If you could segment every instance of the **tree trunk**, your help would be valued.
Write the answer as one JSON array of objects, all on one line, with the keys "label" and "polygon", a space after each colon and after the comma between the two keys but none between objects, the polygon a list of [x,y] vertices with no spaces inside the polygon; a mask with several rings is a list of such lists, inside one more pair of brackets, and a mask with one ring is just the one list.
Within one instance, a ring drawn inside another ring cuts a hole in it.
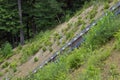
[{"label": "tree trunk", "polygon": [[22,28],[20,30],[20,41],[21,45],[24,45],[24,33],[22,27],[23,29],[22,17],[22,15],[21,4],[21,0],[18,0],[18,7],[20,20],[20,24]]},{"label": "tree trunk", "polygon": [[27,19],[26,29],[27,31],[27,39],[31,38],[30,37],[29,32],[29,21],[28,20],[30,19]]},{"label": "tree trunk", "polygon": [[32,26],[33,36],[34,37],[36,33],[36,27],[34,17],[32,17],[32,21],[30,22],[32,22]]}]

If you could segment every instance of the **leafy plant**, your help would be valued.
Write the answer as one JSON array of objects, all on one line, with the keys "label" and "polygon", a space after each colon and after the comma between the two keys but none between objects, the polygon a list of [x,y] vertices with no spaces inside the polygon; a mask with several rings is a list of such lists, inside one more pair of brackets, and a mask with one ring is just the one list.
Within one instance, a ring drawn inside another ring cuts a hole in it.
[{"label": "leafy plant", "polygon": [[93,19],[97,13],[97,7],[94,7],[89,13],[88,17],[91,19]]},{"label": "leafy plant", "polygon": [[18,67],[17,66],[17,62],[13,61],[15,62],[10,63],[10,68]]},{"label": "leafy plant", "polygon": [[106,2],[104,5],[104,9],[108,9],[109,7],[109,3]]},{"label": "leafy plant", "polygon": [[34,59],[34,62],[37,62],[38,60],[38,58],[36,56]]},{"label": "leafy plant", "polygon": [[2,74],[4,73],[0,72],[0,77],[4,75]]},{"label": "leafy plant", "polygon": [[2,68],[5,68],[9,66],[9,64],[10,63],[6,62],[2,65]]},{"label": "leafy plant", "polygon": [[8,56],[12,55],[13,51],[12,52],[12,47],[9,43],[5,43],[2,49],[2,54],[4,57],[8,57]]},{"label": "leafy plant", "polygon": [[[105,16],[102,21],[99,21],[99,22],[96,26],[91,29],[85,37],[86,43],[84,44],[88,45],[85,47],[89,47],[88,46],[92,48],[93,49],[100,47],[102,45],[111,39],[114,35],[117,30],[118,32],[118,30],[120,27],[118,22],[119,20],[120,19],[115,17],[111,14],[113,13],[108,13],[108,16]],[[111,16],[113,17],[110,17]]]},{"label": "leafy plant", "polygon": [[53,51],[52,47],[50,47],[49,50],[51,53]]},{"label": "leafy plant", "polygon": [[47,49],[45,48],[47,47],[44,47],[42,49],[44,53]]}]

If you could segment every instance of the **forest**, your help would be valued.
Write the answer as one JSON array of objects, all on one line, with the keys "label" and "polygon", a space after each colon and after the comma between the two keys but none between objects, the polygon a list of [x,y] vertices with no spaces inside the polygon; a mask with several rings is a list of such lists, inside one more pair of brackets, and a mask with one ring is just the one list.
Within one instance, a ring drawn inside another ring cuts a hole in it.
[{"label": "forest", "polygon": [[59,24],[66,20],[68,18],[70,18],[75,11],[81,7],[85,0],[14,0],[0,0],[0,46],[4,45],[5,43],[9,43],[14,47],[15,47],[20,44],[22,45],[26,43],[24,42],[27,41],[31,38],[32,38],[37,34],[42,31],[49,30],[55,27],[55,25]]}]

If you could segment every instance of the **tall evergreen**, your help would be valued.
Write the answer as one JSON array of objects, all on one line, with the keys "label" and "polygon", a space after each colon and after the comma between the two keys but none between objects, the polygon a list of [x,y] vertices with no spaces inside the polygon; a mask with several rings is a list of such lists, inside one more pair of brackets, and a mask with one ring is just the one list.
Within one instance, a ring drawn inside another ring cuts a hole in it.
[{"label": "tall evergreen", "polygon": [[19,44],[19,43],[24,44],[24,39],[26,39],[26,40],[32,37],[33,37],[42,30],[50,29],[54,27],[55,25],[60,24],[65,17],[66,14],[70,14],[74,12],[75,12],[75,10],[79,8],[84,1],[87,1],[85,0],[0,0],[0,44],[2,44],[6,41],[10,42],[13,46],[15,46]]}]

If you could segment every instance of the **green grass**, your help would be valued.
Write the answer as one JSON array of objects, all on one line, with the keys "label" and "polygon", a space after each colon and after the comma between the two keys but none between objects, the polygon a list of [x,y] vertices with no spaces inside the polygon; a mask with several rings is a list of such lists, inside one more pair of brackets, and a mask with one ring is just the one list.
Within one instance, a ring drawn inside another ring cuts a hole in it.
[{"label": "green grass", "polygon": [[[119,19],[114,18],[113,17],[111,21],[110,18],[106,16],[103,20],[98,23],[98,25],[93,28],[85,37],[86,42],[81,49],[78,49],[72,52],[71,55],[67,55],[68,58],[62,58],[59,62],[61,63],[55,63],[57,64],[52,63],[47,66],[41,70],[36,74],[35,74],[33,78],[29,79],[30,80],[36,80],[34,79],[40,80],[38,79],[45,80],[65,80],[65,79],[70,72],[70,71],[80,67],[80,66],[84,65],[84,63],[89,59],[87,58],[95,53],[91,51],[97,49],[106,43],[112,38],[114,37],[113,35],[119,28],[120,27],[118,23],[120,23],[119,20]],[[44,53],[47,49],[48,46],[49,48],[48,50],[51,52],[53,51],[51,47],[50,49],[50,46],[52,46],[52,42],[50,41],[50,37],[52,33],[51,31],[45,31],[47,32],[42,32],[32,40],[25,45],[24,48],[20,46],[17,49],[14,53],[22,53],[22,57],[20,58],[21,62],[21,63],[26,62],[29,58],[29,57],[33,55],[40,49],[42,49]],[[71,40],[69,39],[73,38],[74,34],[77,30],[79,25],[84,24],[85,24],[84,21],[80,20],[82,19],[80,18],[79,17],[78,22],[75,23],[75,27],[71,27],[74,25],[72,23],[68,23],[68,28],[67,28],[62,31],[66,36],[66,40]],[[99,73],[100,73],[98,68],[96,68],[96,66],[92,64],[92,62],[91,61],[91,65],[87,68],[85,74],[83,75],[88,75],[88,78],[94,74],[95,74],[95,79],[100,79],[99,77]],[[96,9],[98,8],[93,8],[93,9],[90,13],[89,17],[91,20],[92,21],[97,12]],[[55,40],[58,45],[60,45],[59,38],[60,40],[61,36],[58,32],[54,33],[55,38],[58,38]],[[119,50],[120,45],[117,44],[120,43],[120,41],[118,33],[116,36],[118,41],[117,41],[116,45]],[[104,60],[109,56],[109,52],[108,54],[106,54],[102,57],[99,56],[99,57]],[[107,9],[108,7],[109,6],[105,4],[105,7],[103,8]],[[95,60],[93,60],[93,63],[96,64]],[[66,19],[70,17],[68,16],[70,15],[66,16]],[[74,28],[71,31],[70,30],[69,32],[70,28]],[[86,27],[82,26],[82,30],[83,29]],[[83,11],[76,13],[79,14]],[[0,62],[4,60],[0,59]],[[66,41],[63,41],[63,45],[65,42]],[[38,60],[34,59],[35,62]],[[86,6],[88,6],[87,3]],[[99,59],[100,58],[96,59],[99,60]],[[55,70],[52,69],[55,68]],[[16,69],[13,70],[16,71]],[[90,3],[89,5],[91,5]],[[27,80],[26,78],[25,80]],[[104,35],[101,35],[102,34]],[[96,71],[98,72],[95,72]],[[94,73],[91,73],[92,72]]]},{"label": "green grass", "polygon": [[91,21],[95,16],[97,13],[97,11],[98,7],[94,6],[94,8],[90,11],[88,16],[86,17],[90,18]]},{"label": "green grass", "polygon": [[[41,33],[34,38],[35,39],[30,42],[32,43],[28,43],[24,48],[23,47],[21,51],[23,58],[22,56],[21,61],[22,63],[28,60],[30,56],[34,55],[38,50],[39,52],[39,50],[41,47],[44,53],[46,50],[47,45],[48,46],[51,46],[53,44],[51,42],[47,42],[50,40],[50,36],[51,32],[49,31],[45,31],[47,32]],[[44,42],[46,47],[44,47],[43,44]]]},{"label": "green grass", "polygon": [[[78,68],[86,63],[87,65],[87,66],[84,73],[77,79],[80,80],[101,80],[100,71],[99,67],[97,66],[101,66],[99,65],[103,63],[101,62],[105,60],[110,56],[111,52],[111,50],[115,49],[114,48],[105,50],[103,49],[98,50],[98,48],[103,47],[101,46],[108,42],[111,38],[113,38],[115,33],[120,29],[120,22],[119,17],[115,17],[110,13],[109,12],[109,16],[105,16],[102,20],[103,21],[99,21],[97,25],[91,29],[85,37],[85,42],[80,49],[75,49],[77,50],[72,51],[70,55],[64,55],[60,58],[58,63],[51,63],[49,64],[39,71],[38,72],[38,73],[34,75],[34,77],[29,78],[31,79],[24,79],[27,80],[67,80],[67,75],[72,71]],[[102,32],[102,36],[101,34]],[[110,17],[111,16],[113,17]]]}]

